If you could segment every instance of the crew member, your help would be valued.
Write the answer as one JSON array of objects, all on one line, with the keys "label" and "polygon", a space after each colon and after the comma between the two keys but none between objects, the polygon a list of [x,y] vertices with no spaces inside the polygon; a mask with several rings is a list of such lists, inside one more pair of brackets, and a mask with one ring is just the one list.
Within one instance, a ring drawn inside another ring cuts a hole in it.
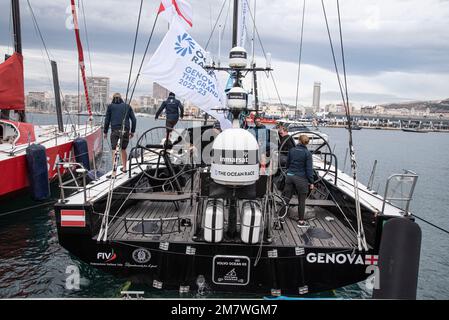
[{"label": "crew member", "polygon": [[164,101],[159,109],[156,114],[155,119],[157,120],[165,109],[166,115],[167,139],[167,141],[171,133],[178,122],[180,117],[182,120],[184,116],[184,108],[180,101],[176,99],[175,93],[171,92],[168,97],[166,101]]},{"label": "crew member", "polygon": [[299,139],[300,143],[296,147],[289,150],[287,161],[287,174],[283,196],[286,200],[287,204],[291,201],[292,195],[295,190],[298,197],[298,219],[297,217],[298,226],[306,226],[306,223],[304,219],[305,215],[306,200],[309,190],[313,190],[315,188],[314,184],[313,163],[312,153],[306,148],[309,143],[309,137],[306,135],[301,135]]},{"label": "crew member", "polygon": [[295,144],[293,138],[289,135],[288,131],[285,126],[279,126],[278,128],[279,140],[279,145],[280,163],[281,167],[285,167],[286,163],[287,165],[287,160],[288,154],[290,150],[291,149],[295,147]]},{"label": "crew member", "polygon": [[127,148],[129,143],[129,139],[133,139],[136,129],[137,121],[135,115],[131,106],[125,103],[119,93],[115,93],[112,102],[108,107],[105,119],[104,134],[105,139],[111,126],[111,145],[113,152],[113,162],[116,154],[115,152],[119,139],[121,142],[121,154],[122,166],[121,171],[126,173],[127,169]]}]

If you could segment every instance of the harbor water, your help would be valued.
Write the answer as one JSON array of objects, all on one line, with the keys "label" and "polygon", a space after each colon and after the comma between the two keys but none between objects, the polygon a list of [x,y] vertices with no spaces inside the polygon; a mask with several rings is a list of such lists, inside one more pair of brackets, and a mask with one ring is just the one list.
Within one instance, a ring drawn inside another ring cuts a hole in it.
[{"label": "harbor water", "polygon": [[[145,298],[179,298],[178,292],[161,292],[141,284],[132,284],[125,279],[119,279],[95,269],[79,261],[58,245],[55,218],[51,203],[46,203],[26,211],[6,214],[17,209],[17,204],[37,205],[25,197],[6,203],[2,203],[0,209],[0,298],[119,298],[121,290],[132,290],[145,291]],[[416,215],[430,221],[443,228],[449,229],[449,181],[449,135],[445,133],[434,133],[418,134],[399,131],[368,130],[354,131],[354,140],[358,166],[359,180],[367,185],[375,159],[378,164],[373,188],[382,194],[389,176],[407,169],[417,173],[419,178],[411,208]],[[449,236],[442,232],[418,220],[423,232],[418,293],[418,299],[449,299]],[[349,172],[349,160],[343,169],[348,145],[348,133],[346,129],[320,128],[321,131],[329,135],[331,145],[339,160],[339,168]],[[326,298],[365,299],[370,297],[371,293],[364,282],[311,297]],[[67,270],[71,265],[79,268],[81,279],[79,291],[66,289]],[[219,295],[206,291],[202,293],[194,292],[188,297],[209,298],[259,298],[247,295],[234,296]],[[29,121],[38,124],[55,124],[54,115],[29,114]],[[146,130],[157,125],[164,125],[151,118],[138,117],[138,133],[142,133]],[[109,144],[105,142],[103,159],[101,165],[103,170],[110,168],[111,162]],[[53,188],[53,194],[57,197],[57,188]],[[185,127],[192,123],[183,123]]]}]

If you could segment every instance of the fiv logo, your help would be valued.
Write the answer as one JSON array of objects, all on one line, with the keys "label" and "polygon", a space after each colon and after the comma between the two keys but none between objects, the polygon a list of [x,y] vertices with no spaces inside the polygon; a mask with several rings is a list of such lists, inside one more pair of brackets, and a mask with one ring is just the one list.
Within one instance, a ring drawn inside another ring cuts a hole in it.
[{"label": "fiv logo", "polygon": [[112,252],[109,253],[105,252],[98,252],[97,255],[97,260],[101,260],[106,262],[107,263],[114,261],[117,257],[117,256],[112,248]]},{"label": "fiv logo", "polygon": [[181,36],[180,34],[177,38],[177,40],[175,44],[175,52],[183,57],[185,57],[188,53],[190,56],[195,48],[195,43],[193,39],[186,33],[185,33]]}]

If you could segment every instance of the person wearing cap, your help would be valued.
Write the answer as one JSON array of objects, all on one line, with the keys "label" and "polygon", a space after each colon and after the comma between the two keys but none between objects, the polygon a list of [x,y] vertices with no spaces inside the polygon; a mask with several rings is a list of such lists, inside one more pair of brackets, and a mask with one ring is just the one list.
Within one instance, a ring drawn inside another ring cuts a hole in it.
[{"label": "person wearing cap", "polygon": [[175,93],[171,92],[168,97],[166,101],[164,101],[159,109],[156,114],[155,119],[157,120],[165,109],[166,115],[166,119],[167,135],[167,139],[171,132],[178,122],[180,117],[182,120],[184,116],[184,108],[180,101],[176,99]]},{"label": "person wearing cap", "polygon": [[122,166],[121,171],[125,173],[127,170],[127,148],[129,143],[129,139],[133,138],[136,130],[137,122],[135,115],[131,106],[125,103],[119,93],[115,93],[112,102],[108,107],[105,119],[104,132],[104,136],[106,139],[110,127],[111,129],[111,146],[113,151],[113,159],[115,159],[115,152],[119,139],[121,142],[121,150]]}]

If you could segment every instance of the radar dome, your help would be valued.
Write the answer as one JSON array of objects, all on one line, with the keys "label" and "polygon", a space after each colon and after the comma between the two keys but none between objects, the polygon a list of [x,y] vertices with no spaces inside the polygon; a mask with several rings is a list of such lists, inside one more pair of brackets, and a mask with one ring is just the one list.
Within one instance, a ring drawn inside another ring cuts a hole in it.
[{"label": "radar dome", "polygon": [[211,168],[211,177],[218,184],[230,186],[244,186],[254,184],[259,178],[259,165],[258,154],[259,148],[256,138],[249,132],[242,129],[235,128],[226,130],[217,137],[213,145],[213,158]]}]

